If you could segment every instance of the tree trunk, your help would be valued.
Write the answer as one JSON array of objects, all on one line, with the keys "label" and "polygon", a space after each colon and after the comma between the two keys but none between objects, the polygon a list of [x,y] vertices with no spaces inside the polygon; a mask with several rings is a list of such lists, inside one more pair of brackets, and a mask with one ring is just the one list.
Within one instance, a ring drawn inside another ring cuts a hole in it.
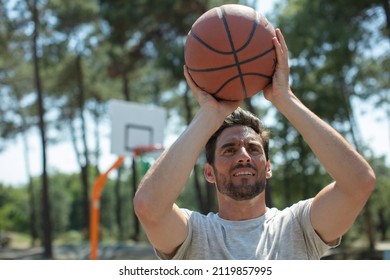
[{"label": "tree trunk", "polygon": [[[123,226],[121,214],[122,210],[122,201],[118,194],[116,197],[116,208],[117,224],[119,232],[119,238],[124,236],[123,230]],[[122,92],[124,97],[126,101],[130,101],[131,98],[130,93],[129,84],[129,80],[127,71],[122,72]],[[136,165],[135,167],[136,162],[133,157],[132,165],[133,174],[131,184],[130,182],[131,188],[131,201],[133,200],[135,193],[137,189],[137,182]],[[140,237],[140,226],[138,218],[135,213],[134,207],[132,213],[134,225],[134,234],[132,237],[132,239],[137,241]],[[122,167],[118,171],[118,175],[116,181],[116,192],[120,193],[120,174]]]},{"label": "tree trunk", "polygon": [[303,197],[305,198],[309,198],[310,196],[312,186],[309,184],[308,175],[304,173],[304,170],[307,170],[308,166],[306,164],[306,159],[308,156],[307,152],[305,150],[305,144],[303,138],[304,137],[299,136],[298,139],[298,143],[300,151],[299,162],[302,171],[301,173],[302,183],[302,187]]},{"label": "tree trunk", "polygon": [[215,185],[214,185],[210,183],[205,180],[206,191],[207,197],[207,208],[208,206],[207,212],[218,212],[218,207],[216,201],[217,201],[216,196],[216,190]]},{"label": "tree trunk", "polygon": [[194,184],[198,200],[198,202],[199,208],[201,213],[206,214],[210,211],[207,211],[210,209],[211,205],[206,205],[206,201],[205,201],[201,187],[198,176],[198,167],[196,164],[193,168],[193,174]]},{"label": "tree trunk", "polygon": [[388,224],[388,222],[386,218],[384,212],[385,214],[386,209],[385,209],[381,207],[381,208],[377,210],[378,214],[378,227],[380,235],[380,237],[381,241],[385,241],[386,239]]},{"label": "tree trunk", "polygon": [[42,215],[44,255],[45,259],[52,259],[53,257],[52,251],[51,220],[50,214],[49,191],[47,169],[46,146],[46,131],[45,122],[44,118],[45,112],[43,101],[43,94],[41,80],[37,44],[38,38],[39,18],[37,6],[37,0],[33,1],[32,11],[34,26],[32,47],[33,49],[34,73],[34,77],[37,94],[37,102],[39,117],[39,127],[42,150],[42,173],[41,177],[42,181]]},{"label": "tree trunk", "polygon": [[390,2],[387,0],[383,0],[383,6],[386,17],[386,21],[387,35],[389,39],[390,37]]},{"label": "tree trunk", "polygon": [[266,205],[268,208],[272,208],[273,207],[272,194],[271,196],[272,191],[272,187],[271,180],[267,180],[266,184],[265,197],[265,201]]},{"label": "tree trunk", "polygon": [[124,240],[124,235],[122,219],[121,202],[120,204],[121,198],[121,176],[123,168],[122,164],[117,170],[117,177],[115,185],[115,196],[116,204],[115,208],[116,216],[116,220],[118,228],[118,238],[119,242]]},{"label": "tree trunk", "polygon": [[89,181],[89,153],[87,141],[86,136],[87,133],[86,128],[86,122],[84,117],[85,99],[84,80],[82,66],[81,56],[79,53],[76,58],[76,73],[78,93],[77,99],[78,103],[81,125],[81,130],[83,150],[83,156],[84,160],[83,162],[79,162],[81,171],[81,176],[83,199],[83,206],[84,226],[86,235],[84,236],[86,240],[89,236],[89,220],[90,210],[89,203],[90,199],[89,194],[89,190],[90,186]]},{"label": "tree trunk", "polygon": [[288,149],[289,151],[287,139],[288,131],[288,125],[285,120],[282,121],[283,127],[281,132],[281,136],[284,142],[281,148],[282,152],[284,165],[283,166],[283,179],[282,177],[284,191],[283,192],[284,196],[285,206],[289,205],[291,202],[291,187],[290,180],[291,182],[290,173],[290,169],[288,155]]},{"label": "tree trunk", "polygon": [[100,104],[97,100],[96,102],[96,106],[95,106],[93,111],[94,121],[94,130],[95,148],[94,155],[95,163],[95,167],[94,165],[95,171],[95,178],[100,175],[99,165],[101,149],[100,140],[100,134],[99,130],[100,124],[99,108]]},{"label": "tree trunk", "polygon": [[131,99],[129,87],[129,83],[128,74],[126,71],[122,74],[122,84],[123,94],[126,101],[130,101]]},{"label": "tree trunk", "polygon": [[[137,189],[138,181],[137,175],[136,160],[134,156],[133,155],[132,162],[132,174],[133,172],[132,181],[132,197],[134,198]],[[134,233],[132,239],[136,241],[139,241],[140,239],[140,226],[138,218],[134,210],[134,206],[132,210],[132,211],[134,223]]]}]

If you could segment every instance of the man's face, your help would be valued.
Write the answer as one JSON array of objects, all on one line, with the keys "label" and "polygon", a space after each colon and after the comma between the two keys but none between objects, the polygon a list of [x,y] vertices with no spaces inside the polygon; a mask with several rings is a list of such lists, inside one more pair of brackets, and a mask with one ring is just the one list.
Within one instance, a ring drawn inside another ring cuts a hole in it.
[{"label": "man's face", "polygon": [[216,145],[215,160],[212,166],[207,163],[205,171],[206,179],[210,182],[215,183],[219,192],[236,200],[247,200],[255,197],[264,191],[266,184],[266,179],[271,178],[271,172],[269,163],[266,159],[261,139],[259,135],[251,128],[244,126],[234,126],[224,130],[218,138]]}]

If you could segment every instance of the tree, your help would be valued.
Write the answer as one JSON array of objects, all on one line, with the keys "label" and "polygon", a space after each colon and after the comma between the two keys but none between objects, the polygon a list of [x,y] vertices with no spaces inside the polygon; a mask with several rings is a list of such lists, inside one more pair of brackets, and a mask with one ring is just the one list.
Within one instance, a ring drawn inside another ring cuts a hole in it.
[{"label": "tree", "polygon": [[25,101],[28,99],[27,92],[31,92],[33,83],[31,77],[32,69],[31,65],[23,60],[23,53],[18,47],[16,51],[13,46],[18,43],[26,41],[26,36],[13,33],[14,25],[11,18],[9,18],[7,8],[4,3],[1,3],[1,25],[6,28],[1,29],[1,48],[0,52],[2,53],[0,76],[1,76],[1,92],[0,96],[1,102],[1,108],[0,108],[2,119],[0,128],[2,140],[12,140],[20,134],[23,144],[23,153],[25,161],[25,167],[28,180],[29,204],[31,244],[34,245],[35,241],[38,237],[36,222],[36,204],[33,192],[34,187],[30,170],[29,150],[28,139],[28,132],[36,125],[35,120],[31,115],[33,104]]},{"label": "tree", "polygon": [[[58,43],[65,45],[63,52],[58,52],[59,59],[65,62],[56,79],[57,83],[53,89],[59,96],[68,95],[66,106],[63,106],[62,115],[67,122],[71,136],[73,146],[76,156],[77,162],[80,167],[80,179],[82,187],[83,199],[82,203],[84,224],[85,238],[88,238],[89,220],[90,210],[89,203],[90,175],[89,177],[90,165],[90,151],[87,139],[88,132],[85,115],[88,98],[89,89],[87,87],[86,74],[83,59],[91,50],[88,41],[95,31],[95,26],[98,16],[98,7],[96,1],[67,1],[65,4],[61,1],[56,1],[52,0],[48,5],[56,19],[56,23],[53,27],[57,32],[61,32],[64,36],[64,40]],[[67,77],[66,82],[62,82],[64,77]],[[79,121],[79,126],[75,125],[77,120]]]},{"label": "tree", "polygon": [[37,97],[37,103],[39,115],[39,128],[41,141],[42,155],[42,212],[44,253],[45,258],[49,259],[53,258],[52,245],[52,228],[50,215],[49,188],[47,169],[47,156],[46,151],[47,143],[46,136],[45,113],[44,101],[39,61],[38,49],[39,29],[40,23],[39,21],[38,0],[33,0],[30,7],[29,0],[25,0],[32,14],[32,21],[34,25],[34,29],[32,39],[33,60],[34,68],[34,78]]}]

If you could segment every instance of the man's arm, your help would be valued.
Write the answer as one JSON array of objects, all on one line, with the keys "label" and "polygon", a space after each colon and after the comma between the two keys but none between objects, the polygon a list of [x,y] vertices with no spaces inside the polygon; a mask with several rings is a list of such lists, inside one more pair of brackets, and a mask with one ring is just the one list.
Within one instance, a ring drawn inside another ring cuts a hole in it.
[{"label": "man's arm", "polygon": [[324,188],[316,195],[311,208],[311,221],[314,228],[325,242],[332,242],[344,234],[352,225],[368,199],[375,185],[375,176],[373,171],[366,161],[358,154],[344,138],[331,127],[311,112],[292,96],[292,100],[284,100],[277,103],[278,108],[290,121],[303,137],[326,170],[335,181]]},{"label": "man's arm", "polygon": [[300,102],[290,89],[288,83],[289,68],[288,63],[288,49],[279,30],[276,32],[279,40],[274,40],[280,70],[272,85],[265,90],[265,95],[274,105],[291,123],[303,137],[323,166],[335,181],[328,185],[316,195],[311,208],[311,221],[314,228],[325,242],[332,242],[341,236],[350,228],[369,197],[375,185],[375,174],[369,165],[338,132],[318,117]]},{"label": "man's arm", "polygon": [[175,202],[182,191],[201,152],[209,138],[219,127],[227,116],[239,106],[239,102],[218,102],[210,95],[201,91],[193,82],[185,68],[184,73],[188,83],[200,105],[200,109],[188,127],[172,146],[164,152],[143,178],[137,191],[134,200],[134,206],[138,217],[150,241],[155,248],[165,254],[172,255],[185,239],[188,232],[188,228],[187,221]]}]

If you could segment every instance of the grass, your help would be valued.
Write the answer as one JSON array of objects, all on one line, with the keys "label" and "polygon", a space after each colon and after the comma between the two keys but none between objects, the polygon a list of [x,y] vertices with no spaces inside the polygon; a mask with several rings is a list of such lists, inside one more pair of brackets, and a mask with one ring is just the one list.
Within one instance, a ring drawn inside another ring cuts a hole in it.
[{"label": "grass", "polygon": [[11,232],[6,233],[10,236],[11,240],[11,241],[9,245],[10,248],[19,249],[27,249],[31,247],[31,239],[29,235],[24,233],[12,232]]}]

